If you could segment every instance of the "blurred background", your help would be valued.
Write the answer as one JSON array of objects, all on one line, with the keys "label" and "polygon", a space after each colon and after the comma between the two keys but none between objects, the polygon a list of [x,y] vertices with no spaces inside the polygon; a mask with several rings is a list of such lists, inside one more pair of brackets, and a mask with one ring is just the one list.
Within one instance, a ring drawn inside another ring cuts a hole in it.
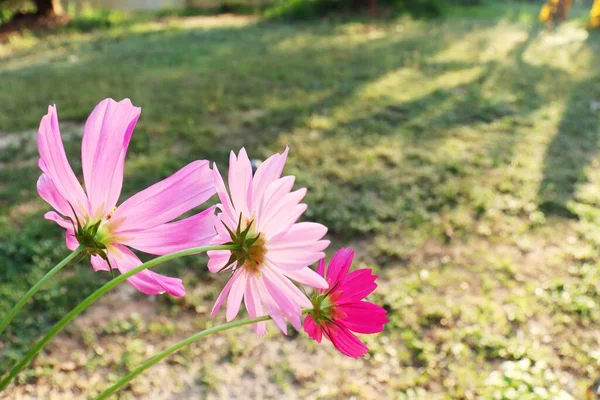
[{"label": "blurred background", "polygon": [[[155,0],[34,1],[0,0],[0,314],[6,313],[30,286],[66,254],[63,230],[41,217],[51,208],[36,195],[37,166],[36,129],[49,104],[57,104],[62,134],[70,161],[80,176],[80,140],[85,119],[101,98],[129,98],[143,110],[129,149],[122,199],[172,173],[192,160],[207,158],[226,170],[229,150],[246,146],[251,158],[262,159],[291,146],[286,173],[297,175],[297,187],[308,187],[306,219],[328,225],[331,250],[350,245],[358,251],[355,266],[375,268],[381,286],[369,300],[385,305],[391,321],[382,334],[362,337],[372,350],[363,361],[346,359],[328,344],[316,345],[303,332],[282,336],[275,328],[261,341],[246,327],[209,337],[148,371],[119,394],[118,398],[175,399],[217,398],[400,399],[593,399],[593,383],[600,375],[600,153],[600,33],[594,30],[593,1],[409,0]],[[157,351],[207,326],[225,321],[223,312],[213,321],[208,314],[227,277],[208,274],[204,257],[189,257],[160,267],[156,271],[183,277],[189,292],[184,299],[143,296],[125,284],[77,318],[35,361],[7,392],[9,399],[67,399],[91,397]],[[111,278],[109,273],[94,273],[86,261],[65,270],[41,291],[0,340],[0,372],[15,363],[35,339],[82,299]]]}]

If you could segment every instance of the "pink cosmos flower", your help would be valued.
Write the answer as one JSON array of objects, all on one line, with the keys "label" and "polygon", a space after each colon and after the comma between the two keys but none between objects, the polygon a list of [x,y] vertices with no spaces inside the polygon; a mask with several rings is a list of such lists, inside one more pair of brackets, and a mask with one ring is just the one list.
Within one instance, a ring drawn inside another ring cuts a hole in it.
[{"label": "pink cosmos flower", "polygon": [[[324,225],[310,222],[296,222],[306,209],[306,205],[300,203],[306,193],[306,188],[291,192],[295,180],[294,176],[281,177],[289,149],[282,154],[275,154],[260,165],[254,175],[246,151],[242,148],[237,156],[231,152],[228,180],[230,195],[218,170],[214,165],[215,183],[220,202],[217,207],[222,211],[218,215],[220,222],[216,223],[217,233],[214,244],[234,243],[240,246],[240,251],[210,251],[208,268],[213,273],[225,270],[233,270],[232,276],[220,294],[212,311],[213,317],[227,297],[226,321],[231,321],[238,313],[243,299],[251,318],[269,314],[281,330],[287,334],[286,319],[299,330],[301,326],[300,318],[303,307],[311,307],[310,301],[291,280],[317,288],[327,288],[327,282],[318,274],[308,267],[324,256],[323,250],[329,245],[329,241],[321,240],[328,230]],[[260,337],[266,333],[266,324],[262,322],[252,326]]]},{"label": "pink cosmos flower", "polygon": [[[353,249],[340,249],[331,260],[328,267],[326,278],[329,285],[329,290],[318,290],[312,297],[313,309],[304,321],[304,328],[310,337],[320,343],[323,335],[342,353],[352,358],[363,357],[369,349],[351,332],[367,334],[377,333],[383,331],[383,325],[390,321],[386,317],[386,310],[379,306],[363,299],[375,290],[378,285],[374,282],[378,276],[371,273],[371,269],[360,269],[348,274],[354,255]],[[316,271],[324,277],[325,262],[323,258]]]},{"label": "pink cosmos flower", "polygon": [[[133,106],[128,98],[118,103],[111,99],[105,99],[94,108],[85,125],[82,146],[82,163],[85,191],[76,177],[67,159],[60,134],[56,106],[50,106],[47,114],[41,120],[37,138],[40,157],[39,166],[43,172],[36,185],[39,195],[56,210],[45,214],[45,218],[53,221],[66,230],[66,246],[73,250],[81,244],[91,256],[91,264],[95,271],[117,269],[122,273],[140,265],[141,261],[128,247],[156,255],[162,255],[184,249],[208,244],[214,236],[215,215],[213,206],[199,214],[175,222],[171,221],[204,202],[215,193],[214,180],[208,161],[194,161],[174,174],[127,199],[119,207],[115,207],[122,188],[125,155],[141,109]],[[166,292],[175,296],[182,296],[186,293],[180,279],[168,277],[146,270],[128,278],[129,283],[145,294],[154,295]]]}]

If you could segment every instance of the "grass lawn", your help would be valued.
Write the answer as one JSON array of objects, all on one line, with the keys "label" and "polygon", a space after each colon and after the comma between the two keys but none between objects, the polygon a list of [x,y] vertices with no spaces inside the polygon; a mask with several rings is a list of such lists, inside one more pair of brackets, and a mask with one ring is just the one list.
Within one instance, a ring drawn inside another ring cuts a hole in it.
[{"label": "grass lawn", "polygon": [[[201,341],[140,377],[121,396],[125,398],[223,398],[252,396],[295,398],[541,398],[580,398],[600,373],[600,154],[600,34],[584,31],[577,20],[546,33],[535,22],[535,8],[497,8],[454,13],[446,20],[326,21],[298,24],[265,22],[248,17],[177,17],[133,19],[88,32],[69,27],[42,39],[28,33],[0,47],[0,315],[8,311],[24,291],[66,254],[62,229],[41,217],[50,208],[35,193],[38,171],[34,134],[47,105],[56,103],[69,158],[78,172],[82,124],[94,105],[104,97],[129,98],[143,109],[128,155],[122,200],[193,160],[207,157],[225,168],[229,151],[245,145],[251,157],[261,159],[289,145],[291,150],[286,172],[297,176],[297,187],[308,187],[306,218],[329,226],[332,251],[343,245],[356,248],[359,266],[374,267],[380,275],[380,287],[373,299],[388,308],[391,321],[383,334],[365,338],[372,351],[365,360],[346,360],[329,345],[316,345],[303,333],[284,337],[271,328],[270,337],[260,340],[244,328]],[[208,275],[203,257],[178,260],[158,271],[183,276],[189,292],[184,300],[144,297],[125,286],[98,303],[60,335],[8,391],[8,396],[82,397],[96,394],[151,354],[211,323],[207,314],[227,277]],[[31,342],[75,304],[111,277],[81,262],[48,285],[15,321],[0,342],[0,372],[16,361]]]}]

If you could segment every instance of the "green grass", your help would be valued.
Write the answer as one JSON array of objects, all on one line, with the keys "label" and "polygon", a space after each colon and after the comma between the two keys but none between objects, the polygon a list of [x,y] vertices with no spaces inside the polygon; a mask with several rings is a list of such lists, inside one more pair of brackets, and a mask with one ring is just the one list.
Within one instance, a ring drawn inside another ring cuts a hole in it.
[{"label": "green grass", "polygon": [[[240,331],[214,341],[215,347],[194,347],[171,362],[175,393],[221,393],[222,387],[236,387],[226,376],[239,376],[227,368],[250,368],[239,373],[240,382],[263,372],[283,393],[329,397],[472,398],[510,398],[514,390],[523,390],[534,399],[564,391],[579,399],[600,372],[599,304],[600,194],[598,143],[600,132],[600,71],[600,35],[582,30],[579,19],[548,33],[535,24],[535,8],[514,11],[486,7],[456,12],[446,20],[416,21],[406,18],[375,22],[368,20],[289,24],[227,18],[168,18],[133,21],[87,32],[71,27],[43,38],[30,34],[12,38],[0,51],[0,130],[11,143],[0,150],[0,314],[7,311],[33,282],[64,255],[62,230],[41,218],[49,207],[36,196],[36,150],[31,135],[49,104],[57,103],[71,163],[79,169],[80,126],[99,99],[129,97],[144,109],[128,154],[123,199],[197,158],[209,158],[225,168],[229,150],[245,146],[253,158],[264,158],[290,144],[291,152],[286,172],[297,176],[297,186],[308,187],[306,218],[326,224],[336,247],[351,245],[358,250],[358,265],[375,267],[380,274],[380,289],[374,299],[389,309],[391,322],[384,334],[367,339],[372,351],[366,361],[343,361],[325,346],[316,346],[303,334],[288,342],[277,337],[255,342]],[[72,328],[63,339],[76,346],[77,366],[74,371],[55,366],[62,344],[40,359],[20,382],[94,393],[153,352],[148,346],[161,346],[203,326],[207,310],[223,283],[183,260],[161,270],[184,275],[191,294],[182,302],[147,303],[141,296],[133,298],[157,313],[145,318],[117,316]],[[13,324],[2,344],[0,371],[10,364],[35,337],[80,299],[110,278],[82,263],[50,284]],[[330,367],[309,361],[309,371],[299,368],[298,353],[318,359],[325,352],[347,375],[336,378]],[[161,386],[150,378],[130,387],[132,396]],[[246,365],[262,350],[271,356],[261,357],[262,372]],[[275,355],[268,352],[270,342],[283,349]],[[72,385],[84,376],[88,386]],[[12,390],[25,393],[27,384]],[[208,366],[226,368],[228,375]],[[186,372],[194,378],[181,381]]]}]

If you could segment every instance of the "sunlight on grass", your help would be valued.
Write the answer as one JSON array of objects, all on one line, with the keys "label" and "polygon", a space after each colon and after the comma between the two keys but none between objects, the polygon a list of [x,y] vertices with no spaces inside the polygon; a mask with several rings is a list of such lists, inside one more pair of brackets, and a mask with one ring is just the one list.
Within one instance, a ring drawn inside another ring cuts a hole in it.
[{"label": "sunlight on grass", "polygon": [[[78,134],[91,107],[102,97],[129,97],[144,108],[128,153],[123,198],[195,159],[208,158],[224,166],[231,150],[245,146],[252,158],[260,159],[291,145],[286,172],[297,176],[297,187],[308,187],[306,218],[326,224],[335,247],[348,244],[357,248],[357,265],[373,267],[382,276],[376,299],[388,308],[391,322],[385,334],[367,338],[372,351],[361,363],[335,358],[330,348],[313,346],[302,335],[293,339],[272,335],[268,344],[249,335],[213,337],[139,379],[127,396],[206,394],[222,397],[276,392],[284,396],[415,398],[486,398],[520,391],[521,382],[532,382],[527,394],[570,392],[577,399],[600,373],[597,357],[600,289],[600,182],[598,146],[600,131],[600,42],[597,33],[583,31],[576,21],[549,32],[535,22],[538,5],[497,5],[456,9],[446,20],[416,21],[406,17],[387,20],[360,19],[287,24],[242,17],[128,17],[106,27],[68,28],[45,37],[14,37],[1,50],[0,132],[12,138],[35,129],[48,104],[57,103],[67,152],[78,172],[80,152]],[[216,298],[224,278],[209,276],[196,259],[167,266],[184,277],[191,294],[181,301],[163,297],[151,302],[124,291],[98,305],[41,357],[22,380],[36,383],[12,389],[14,397],[62,395],[72,390],[93,395],[120,371],[159,347],[210,322],[206,305]],[[46,208],[36,194],[37,165],[34,142],[17,140],[0,151],[0,258],[0,313],[64,251],[62,232],[41,218]],[[9,334],[10,353],[1,353],[0,366],[7,365],[60,314],[107,278],[82,265],[50,286]],[[335,359],[337,371],[326,370],[326,360]],[[117,307],[123,297],[130,300],[130,307]]]}]

